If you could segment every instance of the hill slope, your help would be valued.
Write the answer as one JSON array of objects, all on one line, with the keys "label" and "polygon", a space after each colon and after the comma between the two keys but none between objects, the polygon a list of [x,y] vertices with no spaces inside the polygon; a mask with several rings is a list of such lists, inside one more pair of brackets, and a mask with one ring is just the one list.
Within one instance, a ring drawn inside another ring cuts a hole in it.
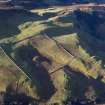
[{"label": "hill slope", "polygon": [[[0,40],[1,46],[9,57],[29,76],[32,81],[32,85],[25,85],[35,87],[36,90],[34,94],[39,102],[38,105],[47,105],[51,104],[66,105],[69,101],[77,99],[80,100],[86,100],[88,103],[92,101],[97,101],[96,99],[103,101],[105,96],[105,70],[104,66],[105,60],[104,49],[105,39],[104,30],[105,20],[104,13],[92,10],[86,11],[80,11],[78,10],[73,12],[67,11],[67,9],[62,8],[56,8],[41,9],[37,9],[30,12],[18,10],[8,11],[8,13],[0,10]],[[5,61],[2,57],[3,61],[0,61],[0,65],[3,65],[3,68],[7,66],[4,63]],[[6,68],[7,72],[9,70]]]}]

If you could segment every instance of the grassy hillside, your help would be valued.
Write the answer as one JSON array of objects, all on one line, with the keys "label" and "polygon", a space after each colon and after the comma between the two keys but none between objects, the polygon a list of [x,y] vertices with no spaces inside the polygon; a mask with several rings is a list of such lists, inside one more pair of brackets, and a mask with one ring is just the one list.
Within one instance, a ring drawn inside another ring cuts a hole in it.
[{"label": "grassy hillside", "polygon": [[[32,85],[32,81],[30,81],[28,77],[22,72],[21,71],[8,57],[0,47],[0,84],[1,82],[0,91],[0,97],[1,97],[0,101],[3,105],[3,103],[6,104],[11,104],[15,102],[18,104],[20,103],[20,101],[18,101],[23,98],[27,98],[27,102],[31,104],[32,103],[37,103],[38,98],[36,93],[36,89],[35,86]],[[27,103],[23,100],[21,100],[21,102],[21,103],[25,104],[23,103]]]},{"label": "grassy hillside", "polygon": [[[1,92],[6,90],[7,84],[7,80],[8,78],[13,81],[22,81],[22,85],[26,90],[26,92],[29,96],[34,97],[39,101],[38,105],[66,105],[70,101],[76,99],[82,99],[90,101],[96,101],[96,99],[103,100],[105,96],[104,94],[105,92],[104,87],[105,89],[105,70],[104,65],[105,61],[104,48],[105,41],[104,28],[104,21],[105,23],[104,13],[100,13],[96,11],[80,11],[78,10],[71,13],[71,12],[66,11],[61,8],[50,8],[46,9],[41,9],[31,10],[31,12],[23,11],[15,10],[17,11],[10,11],[6,12],[0,11],[0,42],[2,47],[10,58],[28,75],[31,80],[31,82],[24,77],[26,76],[16,72],[20,71],[14,66],[6,58],[1,49],[0,52],[0,73],[3,69],[3,75],[4,73],[6,78],[0,76],[0,81],[4,81],[2,87],[0,87]],[[19,74],[19,79],[14,76],[9,77],[11,69],[18,75]],[[7,70],[6,75],[4,70]]]}]

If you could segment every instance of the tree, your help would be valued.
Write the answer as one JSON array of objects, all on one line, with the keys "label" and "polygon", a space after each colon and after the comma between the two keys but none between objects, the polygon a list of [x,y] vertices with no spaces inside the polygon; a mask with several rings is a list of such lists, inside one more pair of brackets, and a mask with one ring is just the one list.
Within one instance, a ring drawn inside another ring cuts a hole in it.
[{"label": "tree", "polygon": [[85,94],[86,99],[90,100],[92,102],[96,100],[96,95],[95,91],[92,86],[89,86]]}]

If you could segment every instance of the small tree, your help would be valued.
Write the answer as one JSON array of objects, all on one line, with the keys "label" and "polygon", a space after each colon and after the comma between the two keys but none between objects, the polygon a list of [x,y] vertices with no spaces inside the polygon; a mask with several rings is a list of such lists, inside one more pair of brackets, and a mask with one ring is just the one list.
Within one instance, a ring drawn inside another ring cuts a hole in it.
[{"label": "small tree", "polygon": [[87,99],[92,102],[96,100],[96,95],[95,91],[92,86],[89,86],[85,94],[86,99]]}]

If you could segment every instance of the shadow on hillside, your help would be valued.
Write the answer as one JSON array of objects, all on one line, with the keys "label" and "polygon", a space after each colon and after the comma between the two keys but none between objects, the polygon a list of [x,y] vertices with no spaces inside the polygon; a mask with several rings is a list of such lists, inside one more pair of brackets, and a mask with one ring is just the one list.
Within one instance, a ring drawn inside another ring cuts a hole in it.
[{"label": "shadow on hillside", "polygon": [[34,49],[30,46],[26,47],[28,46],[23,46],[21,47],[16,50],[15,57],[16,61],[20,61],[15,63],[17,63],[24,69],[28,76],[32,79],[33,83],[37,87],[37,91],[39,96],[42,101],[45,101],[51,98],[51,97],[55,92],[56,89],[55,88],[48,72],[44,67],[42,64],[44,62],[49,62],[47,63],[51,64],[51,61],[48,59],[40,55],[40,53],[36,50]]},{"label": "shadow on hillside", "polygon": [[[71,34],[75,32],[76,31],[73,25],[73,21],[71,17],[72,16],[67,15],[69,16],[65,17],[67,16],[61,17],[60,18],[58,14],[58,18],[54,20],[53,18],[53,21],[48,22],[44,23],[47,24],[48,28],[47,28],[43,31],[50,37],[59,36]],[[42,33],[43,35],[43,32]]]},{"label": "shadow on hillside", "polygon": [[[21,31],[19,28],[19,25],[23,24],[27,22],[33,22],[43,20],[47,20],[48,18],[56,15],[55,13],[51,13],[41,16],[36,13],[32,13],[28,11],[22,10],[10,10],[6,11],[0,11],[0,39],[7,38],[14,36],[22,32]],[[26,24],[25,28],[29,27],[27,25]]]},{"label": "shadow on hillside", "polygon": [[[77,72],[67,66],[65,66],[64,69],[65,73],[69,76],[70,76],[70,80],[68,81],[67,88],[70,92],[71,90],[70,94],[71,98],[69,99],[73,102],[75,102],[75,100],[79,100],[75,103],[80,103],[82,102],[80,101],[85,101],[86,104],[84,105],[95,105],[94,102],[97,102],[95,103],[100,104],[101,102],[101,104],[105,103],[105,83],[104,83],[100,80],[103,78],[97,77],[99,78],[95,79],[91,77],[87,77],[83,74],[81,72]],[[72,105],[76,105],[78,104],[74,104]],[[81,105],[83,104],[79,104]],[[89,104],[90,103],[92,104]]]},{"label": "shadow on hillside", "polygon": [[8,85],[6,89],[6,92],[0,92],[0,105],[31,105],[29,104],[34,105],[38,105],[38,100],[35,99],[29,96],[28,97],[25,93],[21,93],[15,92],[17,91],[13,89],[15,88],[10,85]]},{"label": "shadow on hillside", "polygon": [[51,37],[63,35],[70,34],[74,32],[74,28],[73,27],[69,28],[71,27],[66,27],[54,26],[55,27],[48,28],[45,30],[44,31],[47,35]]},{"label": "shadow on hillside", "polygon": [[[103,64],[102,64],[103,66],[105,61],[104,57],[105,59],[105,53],[104,55],[105,49],[105,36],[104,32],[100,34],[100,32],[98,30],[101,23],[102,25],[105,21],[105,13],[97,12],[98,11],[89,12],[85,12],[78,10],[73,13],[71,13],[63,17],[59,17],[58,19],[53,22],[54,21],[51,21],[45,24],[49,25],[48,26],[48,28],[44,30],[44,31],[47,35],[51,37],[58,36],[69,35],[73,33],[77,33],[79,39],[79,43],[78,44],[83,48],[84,48],[87,53],[91,56],[96,56],[94,57],[98,60],[103,60]],[[67,23],[71,23],[73,25],[65,26],[60,26],[59,24],[62,24],[63,25]],[[68,45],[63,45],[67,48],[67,50],[70,50],[70,46],[68,44],[69,48],[66,46]],[[104,29],[105,28],[101,29],[104,30]],[[74,51],[73,54],[74,56]],[[58,22],[58,25],[57,23]],[[42,33],[43,35],[43,32]]]},{"label": "shadow on hillside", "polygon": [[[100,28],[101,23],[102,25],[105,21],[105,13],[103,13],[95,11],[91,13],[83,12],[79,11],[75,11],[76,18],[77,22],[75,25],[76,27],[77,25],[81,27],[80,29],[81,30],[77,32],[77,33],[79,37],[79,43],[86,51],[88,53],[92,56],[94,56],[97,58],[95,59],[101,60],[99,59],[103,60],[103,64],[105,61],[104,57],[105,46],[104,48],[105,40],[105,36],[104,31],[102,34],[101,29],[104,30],[101,28],[104,28],[104,26]],[[85,35],[85,32],[89,33],[89,35]],[[81,32],[83,29],[84,33]],[[100,29],[100,32],[99,30]]]}]

